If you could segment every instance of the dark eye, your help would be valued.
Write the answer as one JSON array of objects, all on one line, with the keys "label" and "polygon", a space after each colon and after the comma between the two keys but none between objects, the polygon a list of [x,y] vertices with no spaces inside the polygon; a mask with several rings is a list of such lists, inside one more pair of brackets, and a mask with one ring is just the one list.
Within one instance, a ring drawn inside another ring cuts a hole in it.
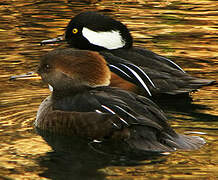
[{"label": "dark eye", "polygon": [[43,67],[44,70],[47,71],[51,69],[51,65],[48,64],[44,64]]},{"label": "dark eye", "polygon": [[77,28],[73,28],[72,33],[74,34],[78,33],[78,29]]},{"label": "dark eye", "polygon": [[50,65],[49,64],[45,64],[45,67],[46,69],[50,69]]}]

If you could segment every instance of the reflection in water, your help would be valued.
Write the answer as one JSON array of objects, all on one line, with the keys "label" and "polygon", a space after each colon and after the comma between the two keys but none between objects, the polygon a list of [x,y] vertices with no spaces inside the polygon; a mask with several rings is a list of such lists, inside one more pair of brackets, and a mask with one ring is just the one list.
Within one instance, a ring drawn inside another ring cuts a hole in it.
[{"label": "reflection in water", "polygon": [[98,171],[99,168],[103,168],[107,162],[106,158],[102,158],[98,157],[86,143],[77,139],[74,139],[70,137],[59,136],[55,136],[43,134],[44,140],[52,147],[53,151],[49,152],[42,156],[37,159],[38,163],[39,163],[40,167],[46,167],[46,171],[42,172],[40,175],[41,177],[45,177],[53,179],[96,179],[94,178],[100,179],[104,179],[104,174]]},{"label": "reflection in water", "polygon": [[71,17],[85,10],[98,10],[119,20],[128,25],[133,35],[136,45],[142,46],[162,55],[168,56],[192,75],[212,79],[218,79],[217,66],[218,49],[216,28],[217,24],[217,2],[212,0],[204,0],[200,1],[192,0],[188,1],[164,0],[159,1],[127,0],[104,0],[91,4],[85,2],[61,0],[56,1],[44,0],[15,1],[3,0],[0,4],[0,44],[1,48],[0,55],[0,131],[0,179],[8,178],[17,179],[59,179],[75,177],[98,179],[170,179],[216,179],[218,175],[218,159],[216,155],[218,151],[218,102],[217,85],[205,87],[192,95],[193,101],[178,101],[166,99],[167,103],[163,101],[160,105],[169,115],[171,124],[178,132],[193,131],[207,133],[203,137],[208,141],[207,145],[198,151],[186,152],[175,152],[168,156],[159,157],[141,164],[123,164],[109,158],[91,155],[90,149],[85,149],[88,151],[79,150],[68,157],[68,153],[56,151],[51,144],[47,145],[45,141],[33,131],[33,123],[39,104],[49,93],[47,86],[38,81],[7,81],[10,76],[35,70],[40,56],[54,47],[39,46],[39,42],[44,39],[55,37],[62,34]]},{"label": "reflection in water", "polygon": [[106,173],[100,169],[110,166],[132,166],[145,165],[152,164],[165,161],[163,160],[165,159],[155,156],[150,153],[143,157],[143,162],[139,162],[134,160],[126,159],[126,157],[120,155],[118,156],[117,152],[113,152],[113,148],[107,145],[100,145],[88,142],[82,139],[66,136],[58,136],[51,133],[47,133],[37,130],[37,131],[49,145],[52,147],[53,151],[46,154],[44,156],[37,159],[41,167],[46,167],[47,170],[39,176],[55,179],[61,179],[65,178],[70,179],[105,179]]}]

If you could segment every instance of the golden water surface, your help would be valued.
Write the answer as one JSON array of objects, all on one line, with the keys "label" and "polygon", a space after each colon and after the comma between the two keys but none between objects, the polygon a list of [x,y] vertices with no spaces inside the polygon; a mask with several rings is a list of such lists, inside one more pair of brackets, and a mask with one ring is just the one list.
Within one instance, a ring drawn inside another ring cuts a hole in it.
[{"label": "golden water surface", "polygon": [[59,154],[35,132],[33,125],[39,104],[49,93],[48,87],[38,80],[34,81],[23,80],[17,81],[8,81],[10,76],[24,73],[34,70],[38,64],[40,56],[55,47],[49,46],[39,46],[40,41],[62,35],[65,27],[71,18],[78,13],[85,10],[94,10],[101,11],[125,23],[131,31],[137,45],[144,47],[172,59],[192,75],[205,78],[218,80],[218,2],[214,0],[162,0],[158,1],[148,0],[111,0],[93,1],[89,4],[87,0],[81,1],[53,0],[1,0],[0,5],[0,179],[126,179],[206,179],[218,179],[218,89],[217,85],[203,88],[192,95],[194,101],[190,104],[174,102],[167,106],[163,105],[172,125],[178,132],[185,133],[191,131],[206,139],[207,144],[199,150],[188,152],[180,151],[164,156],[134,164],[105,162],[87,156],[87,158],[80,154],[72,156],[65,154]]}]

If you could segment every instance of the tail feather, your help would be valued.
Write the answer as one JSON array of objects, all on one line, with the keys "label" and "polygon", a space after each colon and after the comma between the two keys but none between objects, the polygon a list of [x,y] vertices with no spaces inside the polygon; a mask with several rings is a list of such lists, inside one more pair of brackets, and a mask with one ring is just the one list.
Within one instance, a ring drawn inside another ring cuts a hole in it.
[{"label": "tail feather", "polygon": [[177,145],[177,147],[175,147],[175,148],[187,150],[194,150],[199,148],[205,144],[206,142],[203,138],[196,136],[190,136],[178,134],[178,137],[174,139],[174,140]]},{"label": "tail feather", "polygon": [[133,130],[131,133],[131,138],[127,140],[127,142],[130,146],[131,148],[146,151],[167,152],[174,151],[178,149],[189,150],[194,150],[199,148],[206,143],[204,139],[197,136],[190,136],[178,134],[174,132],[170,134],[165,132],[165,133],[156,132],[155,134],[154,130],[147,128],[146,130],[145,128],[141,129],[141,127],[136,127],[136,131]]},{"label": "tail feather", "polygon": [[177,89],[166,91],[165,93],[170,95],[183,94],[196,91],[203,86],[208,86],[216,84],[216,81],[214,80],[203,79],[195,78],[196,79],[191,79],[187,85],[187,87],[185,87],[185,84],[183,88],[182,87],[178,87]]},{"label": "tail feather", "polygon": [[204,79],[198,78],[194,78],[196,79],[193,79],[189,82],[191,83],[190,86],[193,86],[191,85],[195,86],[194,85],[197,86],[201,87],[202,86],[206,86],[214,84],[216,81],[214,80]]}]

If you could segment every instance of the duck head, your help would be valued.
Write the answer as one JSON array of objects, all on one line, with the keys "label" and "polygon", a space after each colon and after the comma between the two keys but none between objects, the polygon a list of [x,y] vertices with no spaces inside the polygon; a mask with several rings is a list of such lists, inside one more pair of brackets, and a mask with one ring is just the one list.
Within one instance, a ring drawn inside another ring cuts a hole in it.
[{"label": "duck head", "polygon": [[106,62],[103,57],[96,52],[89,51],[85,50],[73,50],[69,48],[67,49],[60,49],[51,51],[42,57],[37,73],[41,76],[43,81],[47,83],[53,87],[54,91],[61,91],[74,90],[86,87],[91,87],[106,86],[110,84],[110,80],[111,74]]},{"label": "duck head", "polygon": [[109,50],[123,48],[130,48],[132,45],[132,37],[129,31],[125,25],[120,22],[113,19],[107,16],[91,11],[83,12],[79,14],[72,18],[67,27],[65,33],[64,37],[59,37],[54,39],[42,41],[41,44],[45,44],[52,43],[65,40],[73,47],[80,49],[99,50],[107,49]]}]

